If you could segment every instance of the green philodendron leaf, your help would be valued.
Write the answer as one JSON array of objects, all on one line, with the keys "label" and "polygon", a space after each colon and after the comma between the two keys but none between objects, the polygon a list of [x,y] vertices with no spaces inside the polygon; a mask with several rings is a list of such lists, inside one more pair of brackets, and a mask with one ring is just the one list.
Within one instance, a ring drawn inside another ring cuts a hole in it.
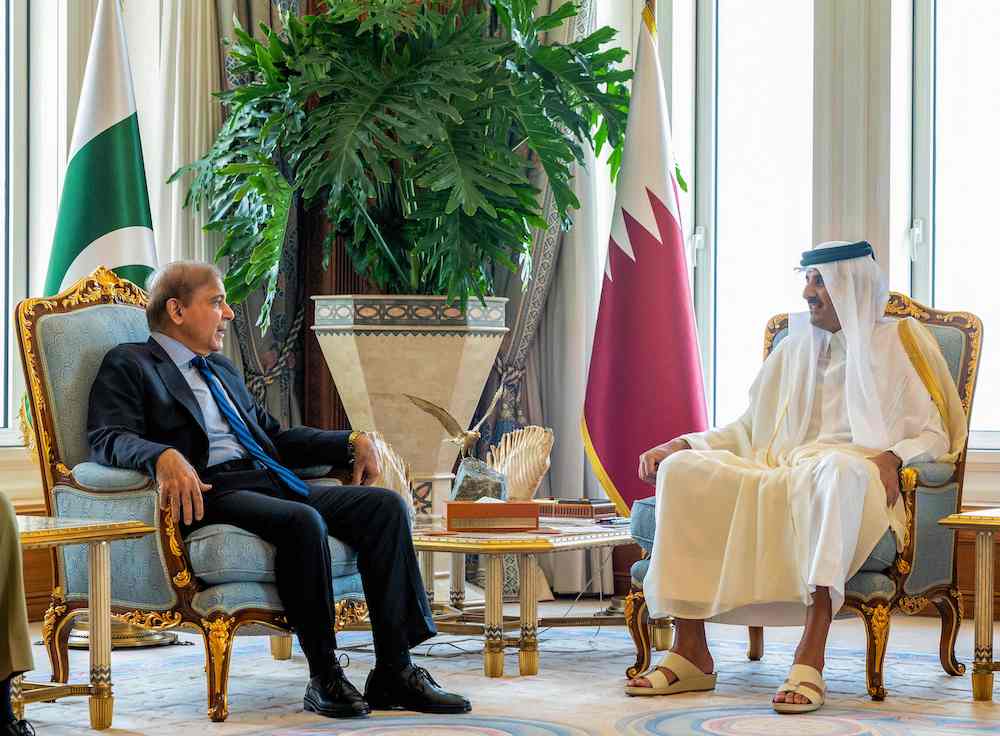
[{"label": "green philodendron leaf", "polygon": [[675,163],[675,175],[680,189],[686,193],[688,192],[688,187],[687,183],[682,174],[680,169],[679,164]]},{"label": "green philodendron leaf", "polygon": [[606,27],[570,44],[551,43],[550,32],[570,22],[580,10],[575,2],[563,2],[541,14],[538,0],[493,0],[502,37],[490,36],[489,13],[464,8],[463,0],[339,0],[316,16],[283,15],[283,30],[261,27],[260,42],[236,23],[227,66],[241,81],[218,95],[228,114],[210,150],[200,159],[171,173],[169,181],[187,186],[185,205],[206,210],[206,228],[223,234],[218,256],[227,258],[226,285],[234,302],[262,290],[265,302],[257,323],[267,327],[293,202],[321,207],[331,225],[322,247],[325,263],[339,234],[355,267],[381,292],[443,293],[459,303],[491,293],[495,268],[519,272],[525,281],[530,275],[533,230],[548,228],[529,169],[540,165],[554,194],[559,224],[568,228],[570,211],[579,206],[571,181],[588,148],[610,146],[613,172],[619,170],[628,104],[624,50],[613,47],[614,32]]}]

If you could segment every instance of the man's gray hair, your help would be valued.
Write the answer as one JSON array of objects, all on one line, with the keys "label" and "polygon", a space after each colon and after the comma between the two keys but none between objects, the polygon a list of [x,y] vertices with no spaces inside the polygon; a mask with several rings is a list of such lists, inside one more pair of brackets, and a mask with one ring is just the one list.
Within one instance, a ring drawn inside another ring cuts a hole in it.
[{"label": "man's gray hair", "polygon": [[148,295],[146,310],[147,321],[151,331],[162,331],[170,326],[171,322],[166,305],[171,298],[175,298],[184,306],[189,305],[195,291],[214,279],[222,280],[222,274],[215,265],[197,261],[176,261],[165,265],[152,273],[147,280],[146,286]]}]

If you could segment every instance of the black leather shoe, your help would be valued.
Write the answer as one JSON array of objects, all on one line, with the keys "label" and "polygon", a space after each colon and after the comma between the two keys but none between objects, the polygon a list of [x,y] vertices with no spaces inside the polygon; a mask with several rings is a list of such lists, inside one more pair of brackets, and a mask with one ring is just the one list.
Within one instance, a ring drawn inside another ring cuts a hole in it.
[{"label": "black leather shoe", "polygon": [[425,713],[445,714],[450,713],[466,713],[471,711],[471,704],[467,699],[457,694],[445,692],[425,669],[411,664],[399,672],[376,667],[369,673],[365,687],[365,698],[373,709],[380,710],[400,709]]},{"label": "black leather shoe", "polygon": [[360,693],[346,677],[339,664],[334,664],[327,675],[311,677],[304,696],[304,709],[330,718],[356,718],[368,716],[371,709],[362,697]]},{"label": "black leather shoe", "polygon": [[35,736],[35,729],[25,720],[11,720],[0,727],[0,736]]}]

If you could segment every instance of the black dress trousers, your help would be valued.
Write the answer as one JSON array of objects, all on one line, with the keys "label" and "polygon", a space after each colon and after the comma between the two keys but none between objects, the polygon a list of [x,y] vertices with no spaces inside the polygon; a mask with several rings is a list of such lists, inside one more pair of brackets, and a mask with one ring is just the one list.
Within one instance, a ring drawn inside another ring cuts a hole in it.
[{"label": "black dress trousers", "polygon": [[326,537],[332,536],[355,549],[371,622],[377,663],[397,668],[409,662],[409,649],[437,634],[412,543],[407,507],[400,496],[393,491],[367,486],[312,486],[309,498],[286,490],[275,475],[266,469],[208,474],[202,479],[213,487],[204,493],[204,518],[188,527],[188,531],[211,524],[231,524],[259,536],[276,547],[276,585],[286,616],[296,632],[309,663],[311,676],[322,674],[334,658],[335,641],[331,558]]}]

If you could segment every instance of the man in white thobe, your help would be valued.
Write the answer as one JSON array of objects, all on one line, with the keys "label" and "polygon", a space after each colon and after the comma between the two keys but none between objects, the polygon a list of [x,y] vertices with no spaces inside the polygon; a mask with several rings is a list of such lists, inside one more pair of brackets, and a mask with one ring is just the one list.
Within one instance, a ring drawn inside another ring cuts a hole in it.
[{"label": "man in white thobe", "polygon": [[888,528],[902,541],[905,513],[899,490],[899,467],[919,460],[954,459],[965,445],[966,422],[958,395],[934,337],[917,321],[884,319],[889,290],[868,242],[825,243],[802,255],[808,313],[790,315],[788,336],[770,353],[750,391],[750,407],[738,421],[715,430],[681,436],[645,452],[639,459],[639,476],[656,486],[656,533],[644,589],[650,617],[675,617],[675,645],[658,666],[627,683],[629,695],[670,694],[715,688],[714,664],[705,637],[704,620],[749,625],[806,625],[790,676],[773,698],[775,710],[798,713],[821,707],[826,689],[821,676],[830,621],[843,604],[846,581],[858,570]]}]

